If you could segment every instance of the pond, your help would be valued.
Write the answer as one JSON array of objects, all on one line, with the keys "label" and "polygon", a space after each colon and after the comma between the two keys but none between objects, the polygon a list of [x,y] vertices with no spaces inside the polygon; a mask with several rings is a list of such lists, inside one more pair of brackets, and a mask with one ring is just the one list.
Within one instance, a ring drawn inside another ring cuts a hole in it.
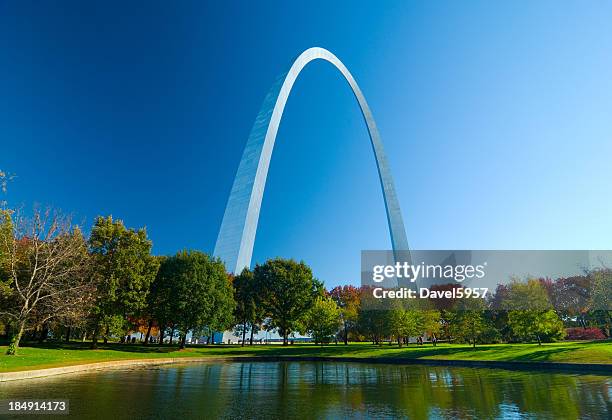
[{"label": "pond", "polygon": [[84,419],[103,418],[123,419],[152,418],[396,418],[426,419],[431,418],[549,418],[553,419],[576,418],[608,419],[612,414],[612,378],[604,375],[502,370],[498,369],[420,366],[374,365],[351,363],[297,362],[247,362],[249,363],[188,364],[92,372],[13,382],[0,384],[0,399],[29,398],[47,399],[56,398],[70,399],[70,416]]}]

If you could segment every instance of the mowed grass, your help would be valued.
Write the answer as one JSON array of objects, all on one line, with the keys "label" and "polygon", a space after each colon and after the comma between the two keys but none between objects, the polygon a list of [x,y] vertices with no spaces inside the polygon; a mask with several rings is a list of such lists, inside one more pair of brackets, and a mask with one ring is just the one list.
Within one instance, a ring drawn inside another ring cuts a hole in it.
[{"label": "mowed grass", "polygon": [[352,343],[347,346],[340,344],[333,344],[322,347],[312,344],[297,344],[286,347],[278,345],[258,345],[241,347],[236,345],[192,346],[180,351],[176,346],[144,346],[140,344],[127,345],[115,344],[100,345],[98,350],[91,350],[88,343],[52,344],[35,345],[21,347],[17,356],[5,356],[6,346],[0,346],[0,372],[18,371],[117,360],[162,358],[217,357],[261,356],[326,357],[393,358],[487,361],[590,363],[612,364],[612,340],[604,341],[547,343],[540,346],[533,344],[499,344],[478,346],[474,349],[470,345],[445,344],[417,346],[413,344],[399,348],[395,345],[377,346],[365,343]]}]

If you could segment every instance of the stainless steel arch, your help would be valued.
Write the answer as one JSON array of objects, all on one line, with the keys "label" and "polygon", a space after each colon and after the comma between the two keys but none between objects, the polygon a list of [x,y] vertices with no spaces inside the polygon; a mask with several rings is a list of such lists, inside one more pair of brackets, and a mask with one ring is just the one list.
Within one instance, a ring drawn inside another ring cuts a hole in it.
[{"label": "stainless steel arch", "polygon": [[334,65],[342,74],[350,86],[359,104],[362,114],[367,126],[377,166],[384,199],[393,250],[397,253],[409,249],[400,208],[389,166],[383,148],[381,138],[371,111],[359,87],[350,72],[336,56],[323,48],[314,47],[306,50],[295,60],[288,71],[280,75],[268,93],[251,130],[234,182],[226,208],[214,251],[214,255],[225,261],[228,270],[237,273],[250,266],[260,210],[269,166],[276,137],[284,109],[293,85],[303,68],[312,61],[322,59]]}]

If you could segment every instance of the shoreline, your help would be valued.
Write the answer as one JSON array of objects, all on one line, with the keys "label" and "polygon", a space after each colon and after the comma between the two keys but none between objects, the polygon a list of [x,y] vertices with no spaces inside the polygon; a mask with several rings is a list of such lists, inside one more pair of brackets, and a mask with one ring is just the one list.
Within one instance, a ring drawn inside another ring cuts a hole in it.
[{"label": "shoreline", "polygon": [[416,365],[502,369],[515,370],[558,371],[582,373],[599,373],[612,374],[612,364],[588,363],[538,362],[527,362],[456,360],[436,359],[421,359],[394,357],[369,358],[365,357],[301,356],[280,356],[238,356],[206,357],[184,357],[120,360],[68,365],[67,366],[8,372],[0,372],[0,383],[62,375],[83,372],[136,367],[186,363],[224,363],[247,362],[320,362],[353,363],[387,364],[398,365]]}]

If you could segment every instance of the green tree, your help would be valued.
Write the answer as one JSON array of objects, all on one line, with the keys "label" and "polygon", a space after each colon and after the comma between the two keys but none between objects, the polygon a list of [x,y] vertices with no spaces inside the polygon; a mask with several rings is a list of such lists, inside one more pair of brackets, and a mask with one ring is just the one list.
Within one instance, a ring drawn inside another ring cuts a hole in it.
[{"label": "green tree", "polygon": [[489,331],[493,327],[488,321],[485,316],[486,305],[483,300],[479,299],[466,298],[459,302],[457,309],[454,313],[451,325],[454,338],[471,344],[475,348],[478,341],[485,337]]},{"label": "green tree", "polygon": [[390,327],[390,318],[387,305],[382,299],[374,298],[370,288],[366,287],[361,287],[360,304],[357,320],[357,328],[360,333],[369,338],[375,344],[381,345],[384,338],[392,334]]},{"label": "green tree", "polygon": [[99,216],[96,220],[91,232],[89,243],[90,252],[94,263],[94,272],[98,288],[98,299],[93,314],[93,334],[92,347],[96,348],[99,335],[103,331],[105,341],[110,334],[124,334],[129,327],[129,319],[138,317],[146,305],[149,288],[156,275],[159,265],[159,261],[151,255],[152,242],[148,239],[145,228],[136,230],[126,228],[121,220],[113,220],[112,216],[104,217]]},{"label": "green tree", "polygon": [[306,313],[303,318],[301,332],[309,334],[315,342],[322,345],[331,341],[337,333],[339,328],[341,311],[334,300],[330,297],[318,296],[310,309]]},{"label": "green tree", "polygon": [[387,312],[390,333],[396,338],[399,347],[402,347],[403,342],[412,336],[413,337],[422,335],[424,324],[423,313],[417,309],[411,308],[405,308],[404,305],[397,304]]},{"label": "green tree", "polygon": [[264,307],[269,317],[268,322],[268,327],[277,329],[279,333],[283,338],[283,345],[287,345],[289,335],[298,329],[299,321],[312,305],[317,295],[322,294],[322,284],[314,278],[311,269],[303,262],[278,258],[267,261],[264,265],[256,265],[254,272],[255,281],[261,286]]},{"label": "green tree", "polygon": [[[147,325],[147,331],[144,342],[144,346],[149,343],[152,328],[156,323],[160,333],[160,344],[163,344],[163,332],[170,321],[172,317],[172,310],[171,303],[169,298],[171,293],[171,285],[164,284],[160,278],[158,270],[155,277],[150,286],[146,301],[146,306],[143,312],[143,318]],[[164,256],[155,256],[161,266],[166,257]]]},{"label": "green tree", "polygon": [[236,307],[234,315],[236,325],[235,329],[237,333],[242,334],[242,346],[244,346],[246,341],[246,332],[250,331],[250,343],[252,344],[254,334],[258,329],[265,316],[262,304],[262,300],[261,291],[258,284],[255,280],[253,271],[246,268],[239,275],[234,277],[232,284],[234,288]]},{"label": "green tree", "polygon": [[564,334],[563,325],[557,314],[553,310],[547,293],[541,282],[536,279],[528,279],[526,282],[514,281],[508,285],[505,298],[502,304],[504,308],[508,310],[508,325],[514,336],[521,340],[530,340],[535,338],[540,346],[543,340],[554,340],[562,338]]},{"label": "green tree", "polygon": [[508,323],[514,335],[521,340],[530,340],[535,338],[540,346],[543,339],[550,340],[557,340],[563,338],[564,334],[563,324],[557,315],[553,310],[545,310],[541,311],[535,310],[514,310],[509,312],[508,317]]},{"label": "green tree", "polygon": [[432,309],[428,309],[423,311],[422,316],[422,322],[423,332],[428,334],[431,339],[433,345],[436,346],[437,342],[437,338],[440,333],[442,329],[441,315],[440,311]]},{"label": "green tree", "polygon": [[219,331],[228,328],[231,324],[233,311],[235,306],[233,290],[228,278],[224,265],[220,260],[198,251],[181,251],[175,255],[167,258],[162,262],[158,276],[160,284],[171,285],[171,292],[169,298],[176,327],[181,333],[180,347],[185,348],[186,337],[189,331],[196,333],[206,329]]}]

